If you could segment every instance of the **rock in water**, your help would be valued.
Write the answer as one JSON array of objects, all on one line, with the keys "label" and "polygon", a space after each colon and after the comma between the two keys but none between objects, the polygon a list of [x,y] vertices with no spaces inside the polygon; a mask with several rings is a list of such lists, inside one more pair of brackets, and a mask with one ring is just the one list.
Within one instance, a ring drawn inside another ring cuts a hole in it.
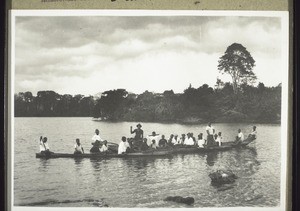
[{"label": "rock in water", "polygon": [[211,179],[212,185],[216,185],[229,184],[235,182],[235,181],[237,178],[237,177],[233,172],[229,170],[228,171],[220,170],[216,170],[218,171],[209,174],[209,176]]},{"label": "rock in water", "polygon": [[179,203],[183,203],[189,205],[193,204],[194,202],[194,198],[192,197],[186,197],[186,198],[179,196],[169,196],[163,200],[166,201],[171,201]]}]

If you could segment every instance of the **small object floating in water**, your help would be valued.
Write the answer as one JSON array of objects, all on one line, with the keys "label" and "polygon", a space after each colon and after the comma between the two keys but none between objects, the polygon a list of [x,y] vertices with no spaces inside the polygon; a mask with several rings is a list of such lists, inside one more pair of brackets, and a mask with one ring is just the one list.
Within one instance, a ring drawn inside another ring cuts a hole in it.
[{"label": "small object floating in water", "polygon": [[212,185],[219,186],[217,185],[229,184],[235,182],[235,181],[237,178],[237,177],[233,172],[229,170],[228,171],[220,170],[216,170],[218,171],[209,174],[209,176],[211,179]]},{"label": "small object floating in water", "polygon": [[171,201],[179,203],[183,203],[189,205],[193,204],[194,202],[194,198],[192,197],[186,197],[186,198],[179,196],[169,196],[163,200],[166,201]]}]

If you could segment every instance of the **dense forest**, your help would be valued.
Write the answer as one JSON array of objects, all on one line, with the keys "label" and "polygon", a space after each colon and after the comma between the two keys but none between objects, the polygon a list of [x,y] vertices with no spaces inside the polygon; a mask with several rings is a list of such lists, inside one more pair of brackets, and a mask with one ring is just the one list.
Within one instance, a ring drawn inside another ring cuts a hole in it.
[{"label": "dense forest", "polygon": [[226,82],[225,84],[218,80],[218,82],[214,88],[210,87],[206,84],[196,88],[190,86],[182,93],[176,94],[171,90],[160,93],[154,93],[146,91],[139,95],[129,93],[124,89],[111,90],[103,92],[100,97],[77,95],[73,96],[67,94],[61,95],[53,91],[39,91],[35,97],[29,92],[15,94],[15,117],[101,117],[111,121],[130,121],[173,122],[194,123],[211,121],[216,122],[262,122],[275,123],[280,122],[281,106],[281,84],[275,87],[265,87],[262,82],[256,87],[243,84],[238,93],[234,93],[232,84]]}]

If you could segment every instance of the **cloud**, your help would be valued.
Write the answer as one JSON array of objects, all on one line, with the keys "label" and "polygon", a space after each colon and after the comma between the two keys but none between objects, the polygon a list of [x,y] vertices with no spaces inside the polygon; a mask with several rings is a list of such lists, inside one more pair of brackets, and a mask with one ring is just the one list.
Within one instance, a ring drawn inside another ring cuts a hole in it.
[{"label": "cloud", "polygon": [[[45,89],[74,94],[78,93],[87,94],[92,94],[109,89],[124,88],[139,93],[147,90],[160,92],[168,88],[181,93],[190,83],[197,87],[205,83],[213,86],[219,74],[217,68],[218,59],[230,44],[237,42],[245,46],[253,56],[256,61],[255,70],[259,79],[269,85],[277,85],[280,81],[281,49],[281,27],[279,18],[261,17],[188,17],[184,16],[150,17],[98,17],[16,17],[16,54],[15,63],[16,71],[15,90],[36,92]],[[267,77],[271,73],[274,78]]]}]

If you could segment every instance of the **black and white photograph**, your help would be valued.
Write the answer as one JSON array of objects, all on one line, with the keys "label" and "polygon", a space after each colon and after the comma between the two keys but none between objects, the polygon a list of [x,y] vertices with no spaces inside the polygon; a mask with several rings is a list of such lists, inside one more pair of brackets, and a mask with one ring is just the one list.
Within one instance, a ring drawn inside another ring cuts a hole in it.
[{"label": "black and white photograph", "polygon": [[11,122],[10,137],[11,153],[11,205],[14,210],[34,210],[71,208],[75,210],[119,208],[139,209],[144,208],[188,208],[213,210],[220,208],[227,210],[284,210],[286,206],[287,166],[287,146],[289,141],[287,137],[288,73],[288,12],[213,11],[87,10],[20,11],[11,12],[10,78]]}]

